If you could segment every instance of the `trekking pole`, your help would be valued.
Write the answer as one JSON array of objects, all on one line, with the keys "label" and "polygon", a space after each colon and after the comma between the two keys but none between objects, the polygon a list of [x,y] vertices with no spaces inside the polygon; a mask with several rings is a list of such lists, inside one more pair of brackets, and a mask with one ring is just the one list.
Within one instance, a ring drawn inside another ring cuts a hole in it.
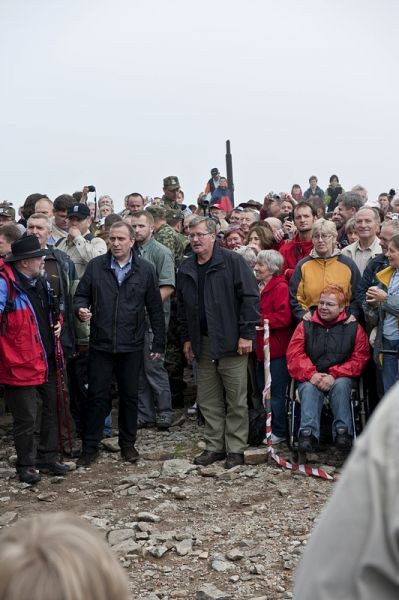
[{"label": "trekking pole", "polygon": [[[70,453],[72,453],[72,439],[69,415],[69,411],[67,397],[67,391],[65,383],[64,370],[65,366],[62,345],[59,337],[54,336],[55,352],[56,374],[57,404],[58,423],[60,443],[61,455],[63,452],[62,413],[62,407],[64,414]],[[50,300],[53,328],[59,320],[60,315],[59,298],[54,289],[59,285],[59,278],[54,275],[51,278],[54,287],[50,287]]]}]

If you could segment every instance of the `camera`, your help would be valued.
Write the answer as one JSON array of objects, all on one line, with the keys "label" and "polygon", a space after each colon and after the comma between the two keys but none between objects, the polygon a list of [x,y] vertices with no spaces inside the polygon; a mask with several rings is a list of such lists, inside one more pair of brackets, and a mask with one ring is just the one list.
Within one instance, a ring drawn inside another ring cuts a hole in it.
[{"label": "camera", "polygon": [[96,190],[95,186],[91,185],[87,185],[89,186],[86,186],[88,190],[88,192],[95,192]]}]

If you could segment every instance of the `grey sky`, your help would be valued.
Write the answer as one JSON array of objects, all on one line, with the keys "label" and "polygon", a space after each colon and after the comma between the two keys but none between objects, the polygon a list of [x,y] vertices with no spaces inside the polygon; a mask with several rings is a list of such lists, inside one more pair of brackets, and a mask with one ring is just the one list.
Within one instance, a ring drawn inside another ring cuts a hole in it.
[{"label": "grey sky", "polygon": [[396,0],[246,0],[203,0],[197,3],[180,0],[2,0],[0,4],[0,64],[2,76],[0,166],[1,180],[0,197],[20,205],[29,193],[40,191],[54,196],[81,188],[85,184],[95,184],[99,194],[109,193],[120,207],[125,193],[135,191],[154,196],[160,194],[164,175],[178,174],[188,202],[195,200],[209,176],[211,166],[224,171],[225,139],[231,139],[237,203],[252,198],[262,200],[268,190],[289,190],[294,182],[305,188],[310,174],[316,173],[323,189],[332,173],[338,174],[345,190],[359,182],[368,188],[371,196],[398,183],[396,141],[398,137],[397,25],[399,8]]}]

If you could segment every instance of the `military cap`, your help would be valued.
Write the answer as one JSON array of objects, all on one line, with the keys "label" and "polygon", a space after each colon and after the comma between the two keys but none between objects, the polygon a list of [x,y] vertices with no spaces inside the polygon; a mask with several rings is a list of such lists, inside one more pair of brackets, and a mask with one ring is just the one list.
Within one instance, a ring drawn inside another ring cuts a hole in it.
[{"label": "military cap", "polygon": [[181,210],[167,209],[166,210],[166,220],[183,220],[184,218],[184,216]]},{"label": "military cap", "polygon": [[15,210],[11,205],[9,202],[1,202],[0,205],[0,216],[3,216],[8,217],[12,219],[15,219]]},{"label": "military cap", "polygon": [[163,187],[171,190],[172,189],[180,188],[180,185],[179,180],[177,176],[169,176],[163,179]]},{"label": "military cap", "polygon": [[166,213],[166,209],[161,206],[147,206],[145,210],[149,212],[153,217],[161,219],[165,219]]}]

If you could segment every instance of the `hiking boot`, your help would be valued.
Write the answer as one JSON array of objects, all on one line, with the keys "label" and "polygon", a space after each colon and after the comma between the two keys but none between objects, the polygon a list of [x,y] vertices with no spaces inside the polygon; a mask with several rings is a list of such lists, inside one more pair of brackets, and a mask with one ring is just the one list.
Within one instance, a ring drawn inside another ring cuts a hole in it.
[{"label": "hiking boot", "polygon": [[88,453],[82,452],[82,453],[78,460],[77,461],[76,466],[79,467],[88,467],[98,459],[99,453],[97,452],[92,453]]},{"label": "hiking boot", "polygon": [[40,473],[34,468],[36,467],[25,467],[17,469],[19,480],[24,483],[30,484],[34,484],[38,483],[41,479]]},{"label": "hiking boot", "polygon": [[52,463],[37,463],[36,467],[41,473],[45,474],[49,474],[61,476],[66,474],[69,470],[68,465],[58,462]]},{"label": "hiking boot", "polygon": [[224,465],[225,469],[230,469],[235,467],[236,466],[240,465],[244,465],[244,454],[238,453],[228,453],[227,456],[226,460]]},{"label": "hiking boot", "polygon": [[303,452],[311,452],[318,448],[318,443],[317,439],[312,434],[310,429],[304,429],[300,431],[298,441],[298,449]]},{"label": "hiking boot", "polygon": [[135,447],[131,447],[121,448],[121,455],[124,460],[128,462],[134,463],[138,461],[140,455],[139,454]]},{"label": "hiking boot", "polygon": [[157,427],[155,422],[139,422],[137,425],[137,429],[148,429]]},{"label": "hiking boot", "polygon": [[271,435],[271,440],[273,445],[276,445],[286,442],[286,437],[284,437],[278,436],[273,433]]},{"label": "hiking boot", "polygon": [[164,415],[160,415],[157,420],[156,426],[158,430],[162,431],[167,431],[172,424],[172,418],[169,416]]},{"label": "hiking boot", "polygon": [[342,449],[345,450],[350,448],[352,444],[352,437],[349,435],[346,427],[338,427],[336,430],[335,445],[338,449]]},{"label": "hiking boot", "polygon": [[202,454],[193,459],[194,464],[202,466],[207,466],[215,462],[223,460],[226,456],[226,452],[219,452],[209,451],[205,450]]}]

